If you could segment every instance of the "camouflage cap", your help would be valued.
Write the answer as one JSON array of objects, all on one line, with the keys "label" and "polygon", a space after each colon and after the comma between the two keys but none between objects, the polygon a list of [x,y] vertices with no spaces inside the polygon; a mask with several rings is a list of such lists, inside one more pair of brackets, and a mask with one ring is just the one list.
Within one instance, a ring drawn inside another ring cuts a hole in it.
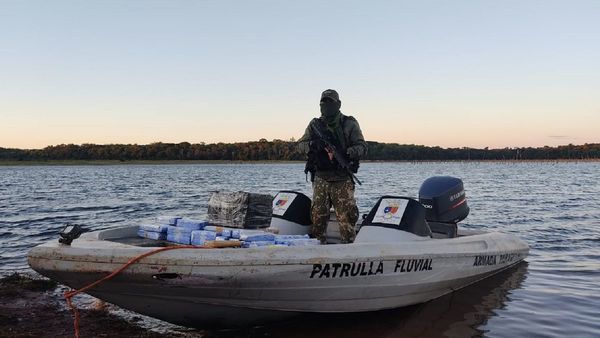
[{"label": "camouflage cap", "polygon": [[334,90],[332,89],[328,89],[324,91],[323,92],[321,96],[321,100],[324,98],[330,98],[338,102],[340,101],[339,96],[339,94]]}]

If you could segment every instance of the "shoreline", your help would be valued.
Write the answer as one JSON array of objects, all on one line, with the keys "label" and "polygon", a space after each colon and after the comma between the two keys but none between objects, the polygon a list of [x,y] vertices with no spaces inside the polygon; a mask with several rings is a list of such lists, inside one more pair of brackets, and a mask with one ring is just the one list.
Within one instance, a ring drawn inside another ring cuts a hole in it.
[{"label": "shoreline", "polygon": [[[0,160],[0,167],[17,166],[103,166],[126,165],[200,165],[223,164],[296,164],[305,163],[305,161],[281,160],[232,161],[222,160],[128,160],[124,161],[116,160],[47,160],[43,161],[39,160],[24,160],[20,161],[14,160]],[[460,163],[580,163],[585,163],[600,162],[600,158],[593,158],[589,159],[506,159],[502,160],[492,159],[454,160],[364,160],[360,163]]]},{"label": "shoreline", "polygon": [[[62,298],[58,296],[62,286],[48,279],[39,279],[15,273],[0,279],[0,331],[2,336],[37,337],[51,336],[56,337],[74,337],[73,315],[66,307]],[[80,336],[87,337],[107,336],[112,337],[120,336],[137,337],[181,337],[182,335],[163,334],[146,329],[138,325],[134,322],[130,322],[113,314],[100,307],[90,309],[79,309],[80,317]]]}]

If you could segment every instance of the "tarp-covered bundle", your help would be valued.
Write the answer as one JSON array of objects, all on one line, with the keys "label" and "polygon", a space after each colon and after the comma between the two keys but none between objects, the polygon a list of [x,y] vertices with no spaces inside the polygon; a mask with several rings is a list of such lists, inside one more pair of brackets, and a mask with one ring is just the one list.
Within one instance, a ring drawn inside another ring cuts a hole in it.
[{"label": "tarp-covered bundle", "polygon": [[272,213],[272,203],[273,197],[269,195],[244,192],[214,192],[211,195],[208,205],[208,213],[209,223],[213,225],[240,228],[264,228],[270,225]]}]

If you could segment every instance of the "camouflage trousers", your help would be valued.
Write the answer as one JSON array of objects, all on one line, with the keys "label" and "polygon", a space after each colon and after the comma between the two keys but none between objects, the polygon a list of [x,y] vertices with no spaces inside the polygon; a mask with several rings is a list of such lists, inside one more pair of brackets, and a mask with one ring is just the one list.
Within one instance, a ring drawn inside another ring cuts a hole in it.
[{"label": "camouflage trousers", "polygon": [[354,183],[349,179],[342,181],[327,181],[317,176],[314,180],[313,185],[313,196],[311,208],[311,219],[313,224],[311,228],[311,232],[312,236],[318,239],[323,243],[326,243],[326,235],[327,225],[330,215],[330,207],[333,205],[339,225],[339,227],[342,243],[350,243],[354,240],[356,233],[354,228],[359,216],[358,210],[354,196]]}]

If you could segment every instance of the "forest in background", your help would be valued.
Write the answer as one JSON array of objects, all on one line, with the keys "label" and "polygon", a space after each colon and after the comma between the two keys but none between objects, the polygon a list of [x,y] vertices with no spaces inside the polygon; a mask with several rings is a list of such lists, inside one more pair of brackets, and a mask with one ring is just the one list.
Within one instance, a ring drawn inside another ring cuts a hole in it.
[{"label": "forest in background", "polygon": [[[187,142],[177,143],[166,143],[158,142],[145,145],[131,144],[108,144],[104,145],[90,144],[65,144],[50,146],[40,149],[20,149],[0,148],[0,161],[27,161],[102,160],[133,161],[168,161],[172,160],[185,161],[303,161],[306,157],[297,150],[297,142],[280,140],[269,141],[262,139],[258,141],[238,143],[191,144]],[[555,147],[531,147],[492,149],[486,148],[481,149],[465,147],[459,148],[447,148],[390,143],[368,142],[369,150],[365,160],[378,161],[446,161],[469,160],[557,160],[562,159],[579,160],[600,159],[600,143],[577,145],[567,145]]]}]

